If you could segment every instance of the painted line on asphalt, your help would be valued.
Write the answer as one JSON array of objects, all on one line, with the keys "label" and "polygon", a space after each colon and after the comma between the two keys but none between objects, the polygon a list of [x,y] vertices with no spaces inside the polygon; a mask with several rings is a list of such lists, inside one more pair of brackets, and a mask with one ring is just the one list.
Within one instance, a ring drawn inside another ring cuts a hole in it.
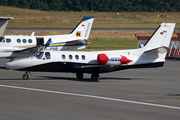
[{"label": "painted line on asphalt", "polygon": [[64,95],[77,96],[82,97],[93,98],[107,100],[121,102],[129,103],[134,104],[136,104],[150,106],[158,107],[167,108],[173,109],[180,110],[180,107],[170,106],[166,105],[156,104],[141,102],[134,101],[128,100],[119,99],[106,97],[98,96],[91,95],[81,94],[72,93],[64,92],[55,91],[47,90],[32,88],[22,87],[14,86],[4,85],[0,84],[0,87],[12,88],[17,89],[27,90],[34,91],[49,93],[60,94]]}]

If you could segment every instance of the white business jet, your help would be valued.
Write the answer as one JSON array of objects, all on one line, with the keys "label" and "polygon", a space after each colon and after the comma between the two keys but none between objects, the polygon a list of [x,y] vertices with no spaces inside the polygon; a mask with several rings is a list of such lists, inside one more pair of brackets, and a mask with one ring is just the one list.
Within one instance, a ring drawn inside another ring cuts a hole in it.
[{"label": "white business jet", "polygon": [[[84,17],[76,27],[70,34],[64,35],[59,35],[39,36],[34,36],[34,31],[31,36],[17,35],[5,35],[0,37],[0,57],[13,59],[14,58],[28,57],[28,56],[32,55],[37,52],[41,50],[55,51],[64,50],[72,50],[81,49],[85,48],[87,43],[89,43],[89,42],[88,38],[90,33],[94,18],[93,16],[86,16],[88,17]],[[3,19],[4,21],[8,21],[10,19]],[[1,18],[0,20],[1,22]]]},{"label": "white business jet", "polygon": [[23,79],[28,79],[29,77],[27,71],[30,72],[34,71],[37,72],[67,72],[76,73],[76,75],[78,79],[82,79],[83,77],[83,73],[88,73],[92,74],[91,77],[92,80],[97,80],[99,76],[99,73],[103,73],[132,68],[137,68],[162,67],[165,61],[165,58],[168,47],[174,30],[175,24],[176,23],[162,23],[143,47],[138,49],[123,50],[107,51],[84,52],[72,51],[41,51],[28,58],[21,59],[6,63],[6,68],[16,70],[22,71],[26,71],[27,72],[23,75]]}]

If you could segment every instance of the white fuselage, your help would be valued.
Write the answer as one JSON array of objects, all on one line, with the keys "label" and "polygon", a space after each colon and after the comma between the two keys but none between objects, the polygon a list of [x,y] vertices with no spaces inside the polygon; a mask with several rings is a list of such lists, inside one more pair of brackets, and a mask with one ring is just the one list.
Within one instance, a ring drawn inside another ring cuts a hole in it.
[{"label": "white fuselage", "polygon": [[[99,54],[103,54],[102,53],[107,55],[108,59],[107,63],[103,66],[108,66],[112,67],[119,66],[124,66],[129,65],[127,66],[135,65],[153,63],[163,62],[166,60],[164,59],[160,59],[164,57],[160,57],[158,58],[152,54],[150,54],[146,55],[146,54],[142,52],[144,48],[140,48],[142,49],[123,50],[107,51],[86,52],[70,51],[40,51],[40,53],[42,53],[41,57],[38,57],[35,55],[28,58],[21,59],[10,62],[6,64],[6,67],[12,69],[18,69],[16,70],[23,69],[27,69],[31,67],[35,67],[40,65],[44,65],[53,63],[61,63],[65,65],[70,64],[72,68],[74,64],[79,64],[81,68],[86,67],[90,67],[86,65],[100,65],[98,62],[97,57]],[[133,61],[126,64],[121,64],[120,59],[124,56]],[[46,55],[46,54],[47,52],[50,57],[48,59]],[[57,65],[56,67],[58,68],[62,67]],[[161,54],[158,55],[161,56]]]}]

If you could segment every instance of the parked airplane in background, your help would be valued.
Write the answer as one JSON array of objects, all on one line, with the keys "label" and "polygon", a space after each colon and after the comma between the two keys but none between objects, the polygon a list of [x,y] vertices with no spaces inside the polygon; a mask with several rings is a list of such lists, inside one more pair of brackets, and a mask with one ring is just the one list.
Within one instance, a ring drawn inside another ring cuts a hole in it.
[{"label": "parked airplane in background", "polygon": [[2,36],[4,32],[9,21],[9,20],[13,20],[13,18],[11,17],[0,17],[0,36]]},{"label": "parked airplane in background", "polygon": [[[34,36],[34,31],[31,36],[17,35],[5,35],[0,37],[0,57],[7,58],[12,58],[10,59],[22,57],[27,57],[41,50],[57,51],[62,50],[72,50],[81,49],[85,48],[87,43],[89,43],[89,42],[88,38],[90,33],[94,18],[93,16],[86,16],[88,17],[84,17],[77,26],[70,34],[64,35],[59,35],[39,36]],[[8,21],[8,19],[5,20]],[[48,41],[48,40],[50,40],[52,41]],[[49,44],[48,42],[49,42],[51,43]],[[1,18],[0,20],[1,22]]]},{"label": "parked airplane in background", "polygon": [[70,51],[41,51],[28,58],[21,59],[6,63],[6,68],[11,69],[23,71],[26,71],[26,72],[23,76],[23,79],[28,79],[29,77],[27,71],[29,72],[33,71],[46,72],[69,72],[76,73],[76,75],[78,79],[82,79],[83,77],[83,73],[88,73],[92,74],[91,77],[92,80],[97,80],[99,76],[99,73],[103,73],[132,68],[139,68],[156,67],[160,67],[164,65],[166,53],[172,36],[173,30],[174,32],[175,23],[162,23],[143,47],[138,49],[125,50],[105,51],[86,52]]}]

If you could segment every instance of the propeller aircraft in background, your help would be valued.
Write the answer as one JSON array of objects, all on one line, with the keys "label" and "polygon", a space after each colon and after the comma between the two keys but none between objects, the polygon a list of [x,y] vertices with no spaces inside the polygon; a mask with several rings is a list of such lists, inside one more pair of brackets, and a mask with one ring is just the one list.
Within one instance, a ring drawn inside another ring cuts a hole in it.
[{"label": "propeller aircraft in background", "polygon": [[[83,49],[87,46],[85,45],[90,42],[88,39],[90,33],[94,18],[93,16],[86,16],[88,17],[84,17],[80,22],[74,29],[70,34],[62,35],[58,35],[38,36],[34,36],[34,31],[31,36],[23,35],[5,35],[0,37],[0,58],[11,58],[9,59],[18,58],[27,57],[32,55],[37,52],[41,50],[55,51],[64,50],[72,50]],[[5,29],[7,25],[8,20],[13,19],[11,18],[0,18],[0,25],[1,23],[3,27],[0,28],[1,32],[0,30],[1,35],[3,34]]]}]

